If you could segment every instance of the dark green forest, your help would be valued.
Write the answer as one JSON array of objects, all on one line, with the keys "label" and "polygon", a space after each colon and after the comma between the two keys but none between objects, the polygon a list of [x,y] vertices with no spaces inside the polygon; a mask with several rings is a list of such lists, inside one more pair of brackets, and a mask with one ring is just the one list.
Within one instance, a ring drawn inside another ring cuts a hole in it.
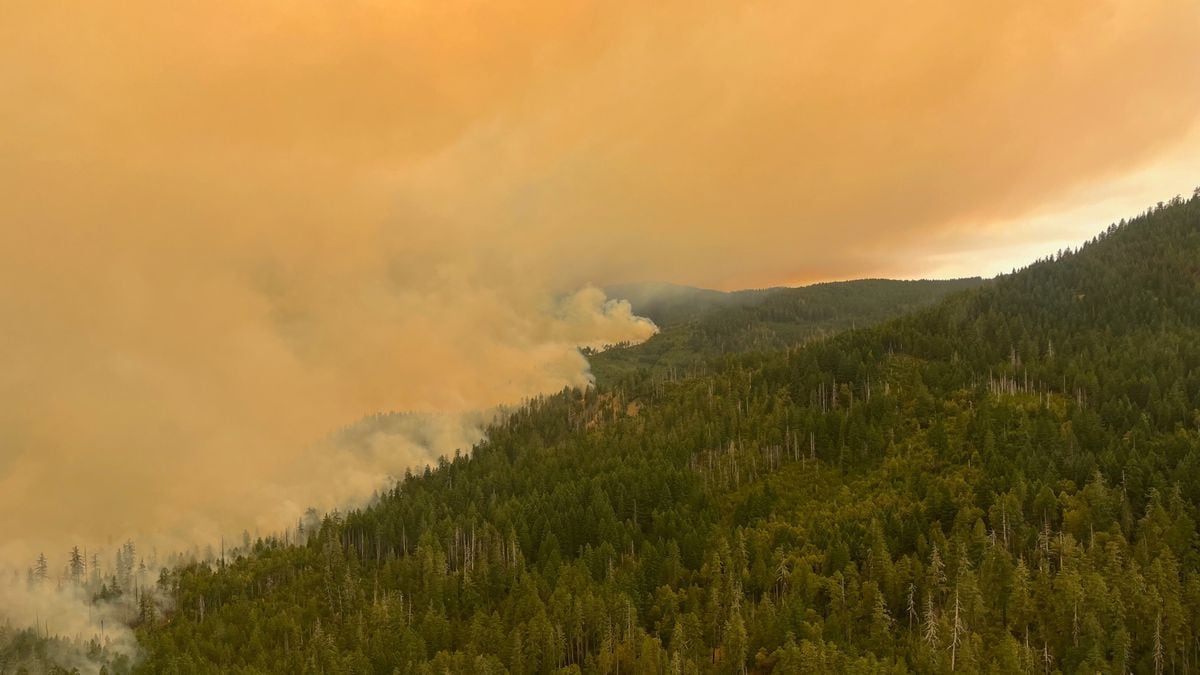
[{"label": "dark green forest", "polygon": [[[879,282],[826,287],[830,307],[851,290],[862,313],[843,311],[833,322],[813,298],[716,307],[667,322],[661,339],[596,355],[599,386],[539,398],[490,429],[487,442],[398,482],[367,509],[325,515],[295,540],[261,538],[214,560],[165,569],[156,584],[175,601],[168,612],[145,611],[135,623],[144,656],[134,664],[111,664],[111,672],[186,673],[1186,673],[1200,669],[1200,204],[1200,196],[1164,204],[1108,229],[1076,250],[1065,250],[987,283],[967,280],[935,289],[940,301],[889,319],[885,307],[922,304],[906,287]],[[679,335],[672,349],[701,356],[679,368],[655,344]]]},{"label": "dark green forest", "polygon": [[705,372],[715,356],[739,352],[779,351],[860,326],[869,326],[934,303],[952,293],[981,285],[980,278],[904,281],[877,279],[824,283],[796,288],[778,288],[725,292],[662,284],[641,284],[614,286],[605,290],[613,297],[629,299],[635,313],[653,320],[661,331],[646,342],[636,345],[620,345],[589,355],[598,384],[604,385],[639,371],[654,376],[691,376]]}]

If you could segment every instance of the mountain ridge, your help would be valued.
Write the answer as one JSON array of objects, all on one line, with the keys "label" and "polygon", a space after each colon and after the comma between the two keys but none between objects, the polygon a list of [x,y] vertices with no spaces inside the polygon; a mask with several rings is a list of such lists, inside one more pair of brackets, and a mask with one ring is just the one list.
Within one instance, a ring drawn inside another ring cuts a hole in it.
[{"label": "mountain ridge", "polygon": [[[660,332],[642,344],[621,345],[589,355],[597,382],[612,383],[638,370],[660,373],[703,370],[714,360],[727,353],[784,349],[860,326],[870,325],[937,302],[948,295],[988,283],[976,277],[944,280],[904,280],[868,279],[724,293],[699,289],[699,297],[688,287],[671,286],[668,295],[659,293],[660,285],[649,285],[649,292],[627,289],[634,312],[648,317],[660,325]],[[620,298],[620,287],[610,291]]]}]

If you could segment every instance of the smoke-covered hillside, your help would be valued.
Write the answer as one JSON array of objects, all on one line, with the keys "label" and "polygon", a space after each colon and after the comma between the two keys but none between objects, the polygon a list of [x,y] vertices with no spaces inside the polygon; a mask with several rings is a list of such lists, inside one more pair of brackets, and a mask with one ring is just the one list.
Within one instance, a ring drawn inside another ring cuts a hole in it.
[{"label": "smoke-covered hillside", "polygon": [[1169,204],[1107,231],[1077,251],[1064,251],[1010,276],[891,321],[788,349],[728,355],[703,375],[629,377],[620,384],[540,398],[494,426],[476,449],[402,482],[367,509],[328,515],[302,546],[264,539],[223,563],[193,564],[163,577],[177,604],[168,615],[138,625],[146,672],[769,672],[1150,672],[1183,671],[1195,664],[1200,602],[1200,300],[1200,198]]},{"label": "smoke-covered hillside", "polygon": [[590,355],[593,373],[599,382],[612,385],[624,377],[640,377],[646,374],[675,376],[703,372],[714,359],[729,353],[781,350],[853,328],[864,327],[937,302],[949,294],[981,285],[981,279],[903,281],[875,279],[817,284],[804,287],[739,291],[729,293],[663,284],[643,284],[608,287],[604,290],[613,298],[628,299],[635,314],[651,318],[661,330],[645,342],[634,345],[619,345]]}]

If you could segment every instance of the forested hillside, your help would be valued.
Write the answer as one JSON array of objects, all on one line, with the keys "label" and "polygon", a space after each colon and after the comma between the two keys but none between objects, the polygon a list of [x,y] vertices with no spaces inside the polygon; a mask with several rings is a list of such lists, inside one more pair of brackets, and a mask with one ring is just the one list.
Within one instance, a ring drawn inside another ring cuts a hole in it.
[{"label": "forested hillside", "polygon": [[787,349],[724,354],[698,374],[638,368],[596,388],[541,398],[490,430],[488,442],[399,483],[366,510],[330,515],[297,546],[266,538],[222,563],[199,563],[164,573],[159,584],[177,599],[173,611],[140,624],[144,672],[181,673],[514,673],[1089,672],[1185,673],[1200,669],[1200,319],[1200,197],[1163,206],[1106,231],[1087,244],[900,318]]},{"label": "forested hillside", "polygon": [[663,284],[635,284],[606,288],[611,297],[629,299],[635,313],[653,319],[661,331],[642,345],[621,345],[590,355],[594,374],[601,385],[617,383],[621,378],[641,374],[674,376],[704,374],[714,359],[730,353],[781,350],[853,328],[872,325],[934,303],[952,293],[976,287],[983,282],[980,278],[908,281],[876,279],[816,284],[804,287],[723,292]]},{"label": "forested hillside", "polygon": [[635,314],[649,318],[662,328],[696,320],[704,315],[723,309],[757,303],[768,293],[777,289],[750,289],[728,292],[660,282],[644,282],[608,285],[603,288],[609,298],[623,299],[630,302]]},{"label": "forested hillside", "polygon": [[1184,672],[1200,663],[1200,569],[1195,528],[1200,491],[1200,199],[1167,206],[1107,232],[1077,252],[1065,252],[972,293],[895,321],[789,351],[728,358],[720,371],[692,379],[630,378],[619,388],[566,393],[538,402],[493,430],[488,443],[425,474],[406,480],[370,510],[330,517],[302,548],[262,542],[257,553],[215,570],[201,564],[170,576],[180,603],[170,622],[143,629],[149,669],[217,670],[216,664],[241,664],[250,669],[338,672],[430,670],[543,672],[572,667],[591,672],[725,671],[1089,671]]}]

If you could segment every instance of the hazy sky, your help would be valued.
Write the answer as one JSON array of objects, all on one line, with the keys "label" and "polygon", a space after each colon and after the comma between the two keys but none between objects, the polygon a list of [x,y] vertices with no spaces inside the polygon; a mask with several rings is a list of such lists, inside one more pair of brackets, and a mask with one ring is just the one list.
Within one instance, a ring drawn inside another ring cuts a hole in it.
[{"label": "hazy sky", "polygon": [[[647,337],[653,328],[587,285],[646,278],[727,288],[872,276],[990,275],[1090,236],[1113,220],[1200,184],[1200,11],[1193,2],[1174,0],[855,2],[419,2],[279,0],[90,1],[4,0],[0,5],[0,508],[0,558],[83,540],[155,532],[191,537],[286,521],[308,502],[331,506],[423,454],[399,442],[382,463],[344,461],[310,449],[319,435],[373,411],[411,408],[456,414],[587,381],[586,365],[573,346]],[[477,437],[477,423],[447,422],[442,437],[451,446]]]}]

